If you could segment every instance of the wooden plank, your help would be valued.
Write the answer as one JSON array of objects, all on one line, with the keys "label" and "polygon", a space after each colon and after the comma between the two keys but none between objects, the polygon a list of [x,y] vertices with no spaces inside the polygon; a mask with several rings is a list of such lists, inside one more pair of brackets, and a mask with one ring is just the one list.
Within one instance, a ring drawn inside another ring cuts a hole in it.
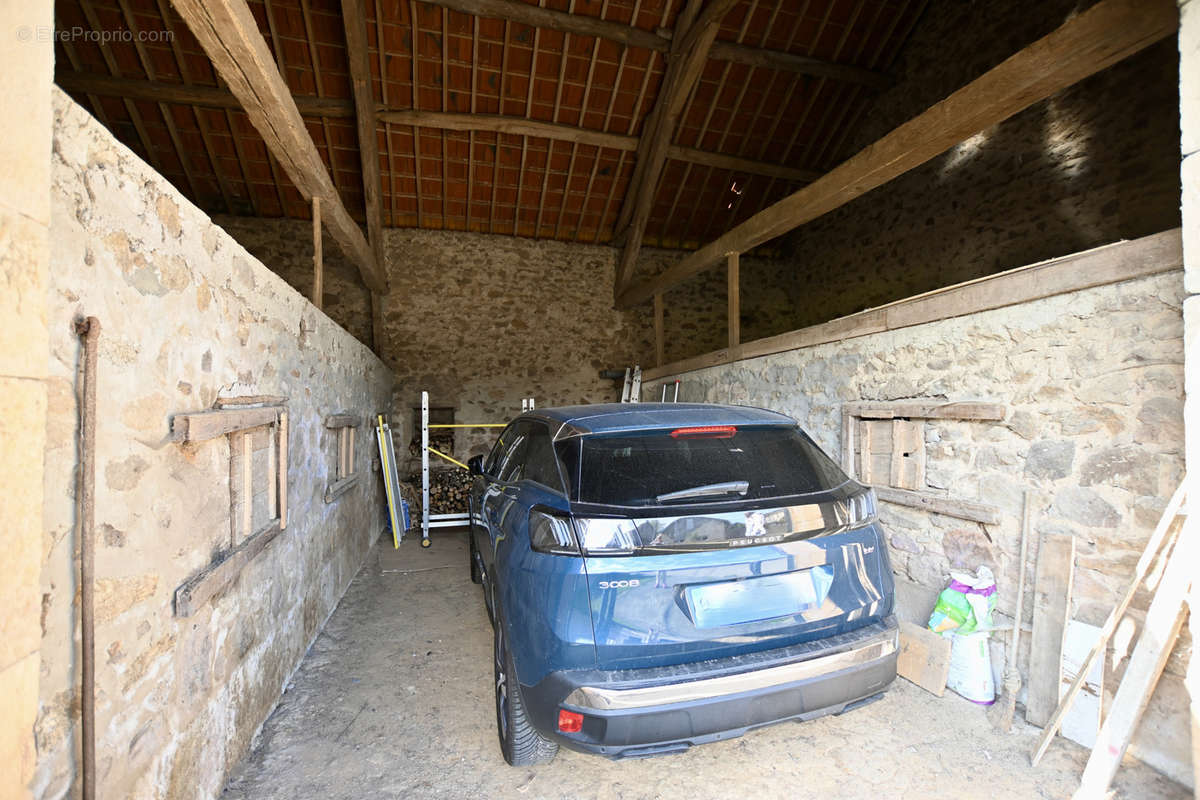
[{"label": "wooden plank", "polygon": [[323,278],[323,248],[320,203],[320,197],[312,197],[312,233],[314,278],[311,301],[318,310],[322,310],[324,293]]},{"label": "wooden plank", "polygon": [[665,340],[664,307],[663,296],[659,294],[654,297],[654,328],[656,360],[656,366],[662,366],[665,361]]},{"label": "wooden plank", "polygon": [[860,448],[860,465],[859,480],[863,483],[869,485],[873,483],[874,474],[871,454],[873,447],[872,436],[873,432],[871,422],[862,421],[858,424]]},{"label": "wooden plank", "polygon": [[362,424],[363,420],[361,416],[347,413],[339,413],[325,416],[324,427],[330,429],[346,427],[356,427]]},{"label": "wooden plank", "polygon": [[[1063,736],[1090,749],[1095,745],[1101,721],[1101,709],[1104,692],[1104,660],[1096,660],[1085,676],[1082,691],[1078,700],[1063,719],[1062,728]],[[1100,639],[1102,629],[1098,626],[1088,625],[1077,620],[1068,620],[1063,653],[1062,681],[1059,686],[1061,699],[1066,694],[1085,663],[1086,655]]]},{"label": "wooden plank", "polygon": [[727,255],[727,312],[728,344],[731,349],[740,345],[740,276],[739,253],[733,252]]},{"label": "wooden plank", "polygon": [[748,46],[731,42],[715,42],[708,55],[714,59],[751,66],[825,78],[875,88],[887,88],[894,82],[885,74],[868,69],[779,51]]},{"label": "wooden plank", "polygon": [[253,468],[252,435],[247,431],[240,434],[241,444],[242,470],[241,469],[242,487],[241,508],[242,512],[241,527],[241,537],[243,541],[251,535],[253,515]]},{"label": "wooden plank", "polygon": [[711,267],[729,251],[744,252],[835,209],[926,162],[973,135],[1174,33],[1178,26],[1178,10],[1172,0],[1102,0],[898,128],[809,185],[760,212],[655,277],[623,290],[617,298],[617,308],[628,308]]},{"label": "wooden plank", "polygon": [[728,364],[742,358],[752,358],[814,346],[1029,302],[1054,296],[1182,269],[1182,242],[1180,229],[1173,229],[1134,240],[1120,242],[995,274],[805,328],[741,344],[737,358],[722,349],[645,371],[645,379],[652,380],[712,366]]},{"label": "wooden plank", "polygon": [[272,430],[268,432],[268,445],[267,449],[268,465],[267,487],[268,507],[268,517],[273,520],[277,517],[278,506],[277,451],[277,432]]},{"label": "wooden plank", "polygon": [[320,197],[325,206],[326,224],[333,238],[359,270],[365,284],[374,291],[387,292],[387,281],[362,232],[344,207],[287,86],[279,72],[246,0],[171,0],[211,60],[217,73],[231,89],[266,144],[305,199]]},{"label": "wooden plank", "polygon": [[1126,669],[1082,776],[1080,786],[1074,797],[1080,800],[1104,796],[1126,751],[1180,632],[1187,610],[1185,601],[1193,582],[1200,530],[1194,519],[1189,518],[1185,523],[1167,563]]},{"label": "wooden plank", "polygon": [[281,417],[282,406],[267,406],[252,408],[219,410],[189,414],[179,414],[172,417],[172,432],[174,440],[192,442],[208,440],[240,430],[273,424]]},{"label": "wooden plank", "polygon": [[279,464],[279,524],[281,529],[286,529],[288,516],[288,413],[284,411],[279,414],[278,426]]},{"label": "wooden plank", "polygon": [[973,401],[955,402],[926,402],[895,401],[882,403],[868,402],[849,403],[852,413],[863,419],[888,420],[899,419],[946,419],[976,421],[1003,421],[1007,414],[1007,407],[1003,404]]},{"label": "wooden plank", "polygon": [[1180,527],[1181,511],[1186,494],[1186,477],[1173,494],[1149,539],[1136,565],[1132,579],[1120,601],[1109,614],[1101,630],[1100,637],[1081,666],[1078,674],[1065,695],[1061,699],[1054,715],[1046,726],[1031,759],[1032,765],[1036,766],[1044,754],[1081,687],[1094,662],[1102,657],[1108,641],[1112,636],[1147,574],[1160,548],[1171,550]]},{"label": "wooden plank", "polygon": [[175,593],[175,617],[190,617],[231,584],[245,567],[281,532],[279,520],[273,520],[230,552],[220,561],[206,568],[178,588]]},{"label": "wooden plank", "polygon": [[897,665],[897,671],[899,675],[938,697],[944,696],[950,666],[951,640],[908,621],[900,621],[900,649]]},{"label": "wooden plank", "polygon": [[878,498],[884,501],[941,514],[988,524],[1000,524],[1002,514],[998,508],[987,504],[888,487],[875,486],[875,491]]},{"label": "wooden plank", "polygon": [[925,460],[924,423],[907,420],[894,419],[891,426],[892,440],[890,451],[890,483],[893,487],[910,490],[921,490],[925,488]]},{"label": "wooden plank", "polygon": [[347,459],[347,447],[348,441],[342,430],[339,429],[336,434],[338,450],[338,460],[336,472],[338,479],[344,478],[348,474],[346,469]]},{"label": "wooden plank", "polygon": [[856,446],[854,433],[855,427],[855,418],[844,404],[842,409],[841,444],[841,465],[844,472],[849,476],[854,476],[854,455]]},{"label": "wooden plank", "polygon": [[1062,671],[1062,657],[1069,615],[1075,556],[1075,538],[1068,534],[1043,534],[1040,539],[1034,591],[1033,621],[1027,689],[1026,721],[1033,725],[1044,726],[1052,716],[1059,702]]},{"label": "wooden plank", "polygon": [[360,475],[351,475],[342,478],[327,486],[324,495],[324,503],[329,504],[358,484]]}]

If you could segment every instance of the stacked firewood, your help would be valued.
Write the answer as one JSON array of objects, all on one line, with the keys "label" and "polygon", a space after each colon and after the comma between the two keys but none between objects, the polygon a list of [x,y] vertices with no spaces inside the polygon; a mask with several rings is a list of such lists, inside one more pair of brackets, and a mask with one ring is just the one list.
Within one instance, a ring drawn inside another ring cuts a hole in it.
[{"label": "stacked firewood", "polygon": [[[471,477],[466,470],[456,469],[439,469],[430,471],[430,514],[464,513],[468,512]],[[408,478],[408,482],[415,486],[419,493],[421,477],[417,474]],[[415,514],[420,514],[419,503],[415,507]]]}]

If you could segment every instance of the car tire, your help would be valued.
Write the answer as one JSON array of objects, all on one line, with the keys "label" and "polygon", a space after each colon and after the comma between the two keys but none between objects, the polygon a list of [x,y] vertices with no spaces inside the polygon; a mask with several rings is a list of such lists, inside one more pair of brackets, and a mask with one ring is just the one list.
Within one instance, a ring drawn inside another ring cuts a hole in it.
[{"label": "car tire", "polygon": [[513,664],[512,654],[508,650],[503,621],[497,618],[494,628],[494,680],[498,736],[505,761],[512,766],[528,766],[548,763],[554,759],[558,750],[558,744],[541,735],[530,723],[524,708]]},{"label": "car tire", "polygon": [[468,533],[469,539],[469,565],[471,582],[478,585],[483,583],[482,572],[479,561],[479,556],[475,540],[474,528],[473,524]]}]

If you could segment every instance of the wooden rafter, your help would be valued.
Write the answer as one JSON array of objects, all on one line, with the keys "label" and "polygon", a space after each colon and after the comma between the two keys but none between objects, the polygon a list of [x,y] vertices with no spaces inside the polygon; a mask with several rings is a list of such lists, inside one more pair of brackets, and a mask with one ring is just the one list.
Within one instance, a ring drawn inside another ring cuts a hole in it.
[{"label": "wooden rafter", "polygon": [[[630,47],[638,47],[662,53],[671,52],[673,38],[627,25],[594,17],[532,6],[517,0],[428,0],[433,4],[465,13],[514,22],[538,28],[545,28],[580,36],[608,39]],[[719,42],[712,46],[709,56],[715,59],[791,72],[828,77],[843,81],[877,87],[891,84],[886,76],[854,66],[778,51],[749,47],[733,43]]]},{"label": "wooden rafter", "polygon": [[387,281],[362,232],[346,210],[308,132],[292,97],[272,58],[270,51],[245,0],[171,0],[211,60],[216,71],[239,99],[251,121],[306,201],[320,196],[323,211],[328,214],[328,231],[358,269],[368,287],[377,292],[387,292]]},{"label": "wooden rafter", "polygon": [[[195,180],[187,161],[181,139],[171,111],[165,103],[159,102],[158,107],[177,155],[185,178],[193,197],[198,196]],[[123,22],[132,34],[134,48],[143,71],[149,80],[154,80],[155,76],[153,65],[146,51],[134,16],[128,5],[128,0],[117,0]]]},{"label": "wooden rafter", "polygon": [[[312,23],[310,5],[309,0],[300,0],[301,17],[303,21],[310,58],[314,85],[318,98],[324,98],[324,93],[322,82],[322,71],[315,33],[315,29]],[[328,158],[328,169],[335,189],[340,191],[333,143],[328,117],[320,120]]]},{"label": "wooden rafter", "polygon": [[[150,140],[140,113],[138,109],[132,100],[125,98],[124,104],[144,152],[147,160],[162,171],[155,152],[151,147]],[[99,45],[100,52],[110,73],[114,77],[120,77],[120,70],[115,58],[107,41],[102,40]],[[94,10],[89,2],[84,1],[80,5],[90,27],[98,31],[104,29],[97,17]]]},{"label": "wooden rafter", "polygon": [[[629,47],[622,47],[617,69],[601,129],[608,130],[611,120],[627,59]],[[585,212],[591,196],[594,182],[601,162],[602,148],[596,147],[593,162],[585,192],[583,203]],[[636,0],[631,14],[631,23],[635,23],[640,12],[642,0]],[[582,228],[583,215],[581,213],[581,223],[577,228],[572,241],[578,241]],[[604,220],[602,215],[596,225],[597,233],[603,226]]]},{"label": "wooden rafter", "polygon": [[[570,193],[570,186],[571,178],[574,173],[576,161],[578,154],[579,142],[573,142],[559,211],[555,224],[553,237],[558,240],[563,221],[566,214]],[[593,43],[583,95],[576,124],[581,127],[588,107],[594,80],[595,71],[600,42],[598,37]],[[608,0],[604,0],[601,7],[600,15],[602,19],[608,9]],[[567,56],[564,51],[564,61]],[[583,207],[581,204],[581,219]]]},{"label": "wooden rafter", "polygon": [[689,0],[677,28],[677,39],[655,108],[651,113],[639,145],[636,168],[616,227],[619,233],[623,228],[622,219],[628,219],[629,231],[618,267],[614,289],[615,297],[630,280],[634,271],[641,243],[670,145],[684,104],[699,80],[722,19],[737,0],[713,0],[697,15],[697,0]]},{"label": "wooden rafter", "polygon": [[[386,271],[383,249],[382,187],[375,106],[370,67],[365,0],[342,0],[341,4],[356,118],[369,246],[376,264]],[[377,353],[381,352],[383,342],[381,313],[376,293],[372,291],[372,342]],[[314,228],[314,237],[319,236],[319,228]]]},{"label": "wooden rafter", "polygon": [[871,145],[813,183],[760,212],[655,277],[625,290],[616,298],[619,309],[634,306],[712,266],[730,252],[744,252],[839,207],[931,159],[974,134],[993,125],[1172,34],[1178,28],[1178,12],[1172,0],[1104,0],[1070,20]]}]

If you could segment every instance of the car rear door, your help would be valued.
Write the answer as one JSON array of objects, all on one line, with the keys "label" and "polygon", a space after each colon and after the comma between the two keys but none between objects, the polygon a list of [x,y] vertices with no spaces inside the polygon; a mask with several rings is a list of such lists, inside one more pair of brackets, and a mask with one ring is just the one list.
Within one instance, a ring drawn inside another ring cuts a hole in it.
[{"label": "car rear door", "polygon": [[[586,533],[580,533],[589,584],[598,666],[609,669],[661,666],[787,646],[851,630],[891,613],[893,583],[882,534],[870,511],[859,506],[867,489],[848,479],[808,438],[794,429],[773,439],[771,434],[735,432],[689,446],[648,436],[607,441],[602,461],[582,468],[583,500],[601,499],[634,504],[640,491],[670,495],[695,483],[704,488],[734,484],[729,497],[703,497],[679,504],[654,503],[652,509],[626,505],[621,515],[636,529],[637,552],[630,554],[599,554],[586,546]],[[598,510],[619,511],[583,502],[575,504],[577,523]],[[583,460],[600,451],[583,447]],[[587,494],[589,481],[600,495]]]}]

